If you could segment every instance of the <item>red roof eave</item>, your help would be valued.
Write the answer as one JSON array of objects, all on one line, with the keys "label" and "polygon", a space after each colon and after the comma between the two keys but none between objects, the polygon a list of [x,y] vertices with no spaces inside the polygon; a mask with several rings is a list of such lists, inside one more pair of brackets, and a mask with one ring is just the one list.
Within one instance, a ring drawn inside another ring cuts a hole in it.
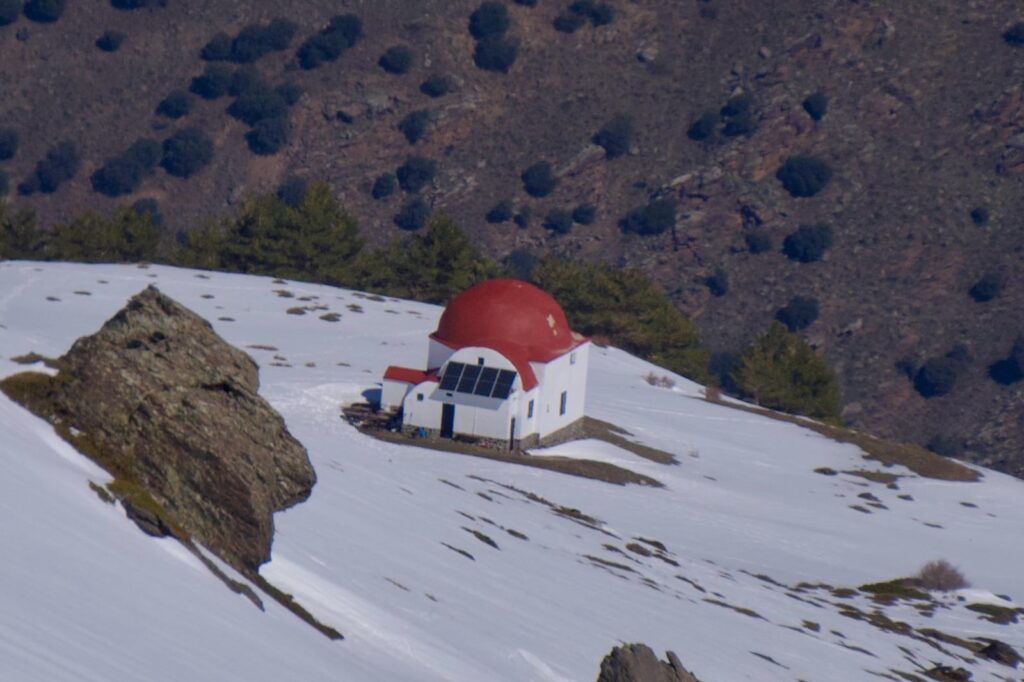
[{"label": "red roof eave", "polygon": [[396,381],[415,385],[429,380],[436,381],[437,377],[437,370],[421,370],[396,366],[389,366],[384,373],[384,380]]}]

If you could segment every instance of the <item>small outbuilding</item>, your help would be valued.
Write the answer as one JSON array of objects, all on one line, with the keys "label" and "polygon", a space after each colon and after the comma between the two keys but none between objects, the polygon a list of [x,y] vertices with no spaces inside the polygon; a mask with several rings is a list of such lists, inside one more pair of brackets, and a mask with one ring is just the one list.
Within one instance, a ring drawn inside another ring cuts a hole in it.
[{"label": "small outbuilding", "polygon": [[384,375],[381,406],[399,412],[403,430],[450,438],[460,434],[508,444],[508,448],[530,447],[562,435],[583,417],[590,341],[571,330],[561,307],[550,295],[528,283],[512,279],[493,279],[474,286],[452,299],[442,315],[436,331],[429,336],[426,370],[389,366]]}]

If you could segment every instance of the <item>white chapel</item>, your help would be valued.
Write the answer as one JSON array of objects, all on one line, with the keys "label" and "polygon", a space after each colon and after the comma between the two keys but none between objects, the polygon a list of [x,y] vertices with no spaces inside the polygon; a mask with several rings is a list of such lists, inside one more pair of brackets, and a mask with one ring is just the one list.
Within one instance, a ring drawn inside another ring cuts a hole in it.
[{"label": "white chapel", "polygon": [[508,444],[509,449],[537,445],[583,418],[590,341],[570,329],[563,310],[551,296],[529,283],[511,279],[493,279],[474,286],[455,297],[444,310],[436,330],[430,337],[425,370],[391,366],[384,373],[381,408],[399,411],[403,431],[452,438],[459,434]]}]

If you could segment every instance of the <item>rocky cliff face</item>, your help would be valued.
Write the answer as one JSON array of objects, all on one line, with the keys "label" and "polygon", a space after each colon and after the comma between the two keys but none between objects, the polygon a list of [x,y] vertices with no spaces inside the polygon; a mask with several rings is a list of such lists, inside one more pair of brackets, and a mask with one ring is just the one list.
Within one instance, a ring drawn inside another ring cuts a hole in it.
[{"label": "rocky cliff face", "polygon": [[[206,321],[151,287],[137,295],[95,334],[79,339],[59,362],[61,370],[51,396],[59,417],[77,433],[85,434],[116,476],[126,478],[149,492],[187,532],[236,566],[253,569],[269,559],[273,533],[273,513],[307,499],[316,479],[304,447],[290,435],[280,415],[258,394],[258,366],[245,354],[222,340]],[[136,510],[139,521],[145,521],[145,510]]]},{"label": "rocky cliff face", "polygon": [[673,652],[667,652],[668,662],[660,661],[650,647],[643,644],[630,644],[615,648],[603,659],[597,682],[701,682],[687,671]]}]

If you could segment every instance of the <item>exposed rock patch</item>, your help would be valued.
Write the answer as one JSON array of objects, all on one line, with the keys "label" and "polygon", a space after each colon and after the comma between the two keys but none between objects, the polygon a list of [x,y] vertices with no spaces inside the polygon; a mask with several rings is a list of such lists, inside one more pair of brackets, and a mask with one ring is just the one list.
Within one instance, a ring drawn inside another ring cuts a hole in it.
[{"label": "exposed rock patch", "polygon": [[[224,342],[206,321],[150,286],[135,297],[96,333],[79,339],[58,362],[60,373],[51,384],[50,401],[57,419],[85,437],[114,475],[131,481],[149,493],[185,531],[238,567],[253,569],[269,559],[273,533],[273,513],[307,499],[316,478],[304,447],[289,433],[281,416],[258,394],[258,367],[248,355]],[[131,515],[147,533],[166,534],[163,521],[134,508]]]},{"label": "exposed rock patch", "polygon": [[635,643],[614,648],[602,661],[599,676],[597,682],[700,682],[695,676],[686,670],[673,652],[667,652],[668,662],[660,661],[651,648],[644,644]]}]

